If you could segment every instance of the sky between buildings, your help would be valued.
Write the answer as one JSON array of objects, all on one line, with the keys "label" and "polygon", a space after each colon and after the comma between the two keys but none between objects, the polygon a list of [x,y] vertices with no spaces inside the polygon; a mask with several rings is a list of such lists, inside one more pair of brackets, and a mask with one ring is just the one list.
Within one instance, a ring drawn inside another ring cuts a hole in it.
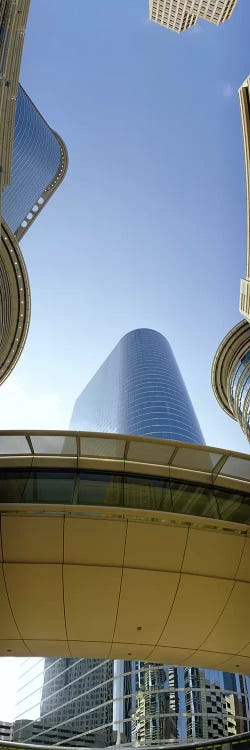
[{"label": "sky between buildings", "polygon": [[[67,0],[32,0],[26,36],[20,81],[51,126],[61,134],[69,151],[69,170],[63,183],[21,243],[30,278],[32,301],[31,325],[25,349],[14,372],[0,389],[1,429],[30,428],[67,429],[75,399],[123,334],[136,327],[156,328],[169,339],[191,397],[207,444],[247,452],[249,446],[238,425],[224,414],[215,400],[210,385],[211,362],[220,340],[240,318],[238,307],[240,277],[245,275],[246,221],[245,179],[241,128],[237,89],[250,72],[249,36],[250,0],[239,0],[232,19],[218,28],[204,21],[180,36],[148,21],[147,0],[106,0],[98,3],[76,0],[68,8]],[[0,719],[12,718],[17,668],[16,660],[0,660]]]}]

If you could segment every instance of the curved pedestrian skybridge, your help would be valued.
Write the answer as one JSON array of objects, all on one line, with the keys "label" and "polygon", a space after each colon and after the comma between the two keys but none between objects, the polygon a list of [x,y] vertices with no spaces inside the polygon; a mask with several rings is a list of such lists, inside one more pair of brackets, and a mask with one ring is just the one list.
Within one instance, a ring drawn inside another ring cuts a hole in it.
[{"label": "curved pedestrian skybridge", "polygon": [[204,517],[250,524],[250,458],[246,455],[178,442],[109,434],[69,432],[65,433],[33,432],[28,433],[12,432],[0,433],[0,502],[65,504],[131,508],[189,514],[193,516]]},{"label": "curved pedestrian skybridge", "polygon": [[199,666],[250,673],[249,621],[250,617],[250,459],[247,455],[184,443],[120,435],[72,432],[36,432],[0,432],[1,582],[0,654],[117,658],[133,658],[161,662]]}]

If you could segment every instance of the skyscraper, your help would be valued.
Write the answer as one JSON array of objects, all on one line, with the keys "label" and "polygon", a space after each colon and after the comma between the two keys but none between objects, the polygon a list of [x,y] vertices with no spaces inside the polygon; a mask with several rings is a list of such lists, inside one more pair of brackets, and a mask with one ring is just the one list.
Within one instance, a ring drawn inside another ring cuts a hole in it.
[{"label": "skyscraper", "polygon": [[83,391],[77,400],[74,408],[70,426],[74,429],[113,432],[187,441],[193,443],[205,443],[193,407],[171,348],[165,337],[156,331],[148,329],[138,329],[129,333],[122,338]]},{"label": "skyscraper", "polygon": [[240,311],[245,319],[234,326],[224,338],[217,349],[212,366],[212,384],[215,395],[220,405],[229,416],[237,420],[250,442],[250,75],[239,89],[239,95],[245,164],[246,190],[247,241],[246,246],[246,278],[241,279],[240,292]]},{"label": "skyscraper", "polygon": [[212,384],[215,395],[220,405],[227,414],[238,421],[249,442],[250,442],[250,325],[246,320],[242,320],[225,336],[218,348],[214,358],[212,369]]},{"label": "skyscraper", "polygon": [[67,168],[67,152],[61,137],[51,129],[22,87],[19,84],[15,117],[14,138],[10,184],[4,187],[2,198],[2,250],[0,264],[0,321],[1,325],[0,344],[0,384],[6,379],[15,365],[22,351],[28,331],[30,318],[30,292],[28,276],[24,260],[18,243],[62,181]]},{"label": "skyscraper", "polygon": [[15,120],[11,178],[11,183],[4,188],[2,199],[2,213],[5,220],[19,242],[24,234],[39,214],[41,210],[60,184],[65,175],[68,162],[67,151],[64,143],[60,136],[50,127],[28,95],[19,83]]},{"label": "skyscraper", "polygon": [[196,24],[199,18],[206,20],[217,25],[230,18],[238,0],[149,0],[149,15],[151,20],[179,33],[190,28]]},{"label": "skyscraper", "polygon": [[[31,681],[27,692],[27,679],[23,681],[15,731],[17,739],[42,743],[48,741],[52,743],[101,746],[123,741],[133,744],[162,743],[168,739],[225,736],[243,725],[247,728],[247,705],[248,695],[246,678],[232,675],[228,683],[224,680],[223,673],[210,670],[133,661],[64,658],[58,659],[46,658],[43,676],[40,660],[40,683],[35,697]],[[72,428],[149,436],[200,443],[204,441],[195,413],[169,343],[160,333],[149,329],[139,329],[126,334],[117,345],[80,395],[75,405],[71,422]],[[36,713],[29,713],[31,696]]]},{"label": "skyscraper", "polygon": [[13,2],[13,0],[1,0],[0,7],[0,62],[1,66],[0,93],[1,108],[0,113],[0,163],[1,167],[0,176],[0,202],[3,187],[9,184],[11,179],[11,169],[13,138],[18,82],[26,27],[30,3],[30,0],[19,0],[19,2]]},{"label": "skyscraper", "polygon": [[30,0],[21,0],[17,3],[10,0],[3,0],[0,4],[0,62],[1,66],[0,89],[0,194],[1,251],[0,270],[0,383],[7,377],[19,357],[25,342],[29,325],[30,313],[30,295],[28,278],[26,268],[18,246],[13,237],[8,227],[2,220],[1,204],[3,187],[10,184],[14,127],[18,82],[26,26],[30,4]]}]

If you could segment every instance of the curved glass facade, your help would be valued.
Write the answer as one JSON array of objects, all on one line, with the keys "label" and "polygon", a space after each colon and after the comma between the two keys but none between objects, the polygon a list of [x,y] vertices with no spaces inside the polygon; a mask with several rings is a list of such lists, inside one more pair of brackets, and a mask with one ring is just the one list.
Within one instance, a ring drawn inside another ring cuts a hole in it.
[{"label": "curved glass facade", "polygon": [[14,137],[12,160],[11,184],[4,188],[2,198],[2,213],[5,220],[15,235],[25,219],[27,224],[27,219],[29,213],[38,200],[37,213],[40,207],[39,200],[43,203],[42,194],[54,179],[60,168],[61,158],[61,151],[58,139],[19,83],[15,120]]},{"label": "curved glass facade", "polygon": [[[117,731],[122,742],[137,746],[151,744],[161,745],[171,740],[224,737],[249,730],[249,710],[250,677],[211,670],[145,663],[140,661],[119,661],[88,659],[59,659],[46,659],[45,668],[43,659],[24,659],[23,663],[14,733],[15,740],[45,744],[88,746],[99,747],[116,743]],[[114,712],[114,694],[117,706]]]},{"label": "curved glass facade", "polygon": [[229,391],[229,403],[236,418],[240,423],[243,430],[246,434],[250,442],[250,351],[247,351],[237,363],[230,374]]},{"label": "curved glass facade", "polygon": [[180,440],[193,443],[205,443],[190,399],[170,345],[164,336],[152,329],[137,329],[124,336],[111,353],[78,398],[72,416],[71,427],[75,429],[113,432]]}]

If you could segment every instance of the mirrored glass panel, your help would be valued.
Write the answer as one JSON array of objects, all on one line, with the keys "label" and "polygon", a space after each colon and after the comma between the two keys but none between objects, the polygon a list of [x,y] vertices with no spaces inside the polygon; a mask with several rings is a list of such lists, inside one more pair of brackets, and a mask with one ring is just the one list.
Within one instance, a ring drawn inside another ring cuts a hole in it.
[{"label": "mirrored glass panel", "polygon": [[22,502],[26,486],[29,479],[30,474],[30,470],[23,470],[0,470],[0,502],[4,503],[15,502]]},{"label": "mirrored glass panel", "polygon": [[220,516],[223,519],[227,521],[250,524],[250,498],[247,494],[243,494],[235,492],[224,490],[218,487],[215,487],[214,491],[219,510]]},{"label": "mirrored glass panel", "polygon": [[166,511],[173,511],[169,484],[168,480],[148,477],[132,476],[126,476],[124,488],[124,505],[127,507],[159,510]]},{"label": "mirrored glass panel", "polygon": [[194,484],[177,482],[171,479],[171,492],[174,512],[205,517],[219,518],[219,513],[215,497],[211,488]]},{"label": "mirrored glass panel", "polygon": [[123,481],[121,476],[108,473],[83,472],[83,471],[79,473],[78,500],[80,504],[93,505],[119,506],[123,505]]},{"label": "mirrored glass panel", "polygon": [[75,476],[74,472],[68,471],[60,471],[48,470],[33,471],[30,472],[22,497],[22,501],[28,503],[55,503],[62,504],[67,503],[71,504],[73,500],[75,484]]}]

